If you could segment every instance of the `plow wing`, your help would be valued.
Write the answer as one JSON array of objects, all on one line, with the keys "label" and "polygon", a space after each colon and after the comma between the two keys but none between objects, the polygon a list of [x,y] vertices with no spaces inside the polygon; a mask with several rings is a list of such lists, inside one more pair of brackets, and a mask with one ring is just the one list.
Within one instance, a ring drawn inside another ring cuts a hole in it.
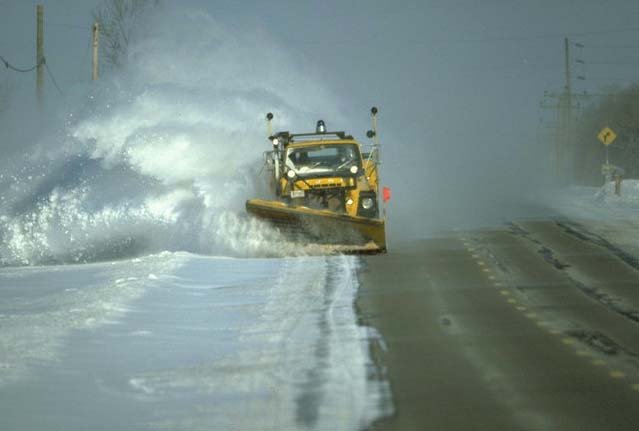
[{"label": "plow wing", "polygon": [[311,241],[326,247],[327,251],[332,252],[360,254],[386,252],[385,229],[385,220],[355,216],[323,209],[315,209],[303,206],[291,206],[283,202],[257,199],[253,199],[246,202],[246,209],[248,213],[268,222],[286,232],[293,232],[303,234]]}]

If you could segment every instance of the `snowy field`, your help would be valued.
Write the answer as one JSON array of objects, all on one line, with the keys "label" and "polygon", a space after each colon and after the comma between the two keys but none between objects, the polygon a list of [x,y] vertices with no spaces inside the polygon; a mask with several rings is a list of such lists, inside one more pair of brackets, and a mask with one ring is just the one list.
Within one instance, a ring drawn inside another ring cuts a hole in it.
[{"label": "snowy field", "polygon": [[162,253],[132,260],[65,266],[8,268],[0,270],[0,430],[62,429],[67,430],[213,430],[358,430],[388,410],[388,389],[385,383],[368,378],[373,374],[368,354],[368,341],[373,331],[357,325],[353,304],[357,288],[356,257],[316,257],[275,259],[204,257],[183,253]]}]

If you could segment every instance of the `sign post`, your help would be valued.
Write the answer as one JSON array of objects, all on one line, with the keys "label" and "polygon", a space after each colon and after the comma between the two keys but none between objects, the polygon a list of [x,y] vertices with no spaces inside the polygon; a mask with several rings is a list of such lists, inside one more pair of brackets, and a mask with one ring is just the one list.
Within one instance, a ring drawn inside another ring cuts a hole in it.
[{"label": "sign post", "polygon": [[608,147],[616,140],[617,134],[613,130],[608,127],[604,127],[599,133],[597,137],[601,143],[605,146],[606,150],[606,163],[602,170],[605,176],[608,181],[611,174],[611,171],[609,161],[609,154]]},{"label": "sign post", "polygon": [[613,130],[608,127],[606,127],[601,130],[597,136],[600,141],[606,148],[606,165],[609,166],[608,146],[612,144],[616,140],[617,134]]}]

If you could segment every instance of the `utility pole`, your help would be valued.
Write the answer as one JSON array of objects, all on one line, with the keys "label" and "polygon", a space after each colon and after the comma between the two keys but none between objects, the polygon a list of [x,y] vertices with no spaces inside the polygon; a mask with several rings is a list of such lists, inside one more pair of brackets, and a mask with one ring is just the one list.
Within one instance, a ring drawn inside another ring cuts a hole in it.
[{"label": "utility pole", "polygon": [[44,72],[44,45],[43,22],[43,5],[36,5],[36,12],[37,29],[36,40],[36,62],[37,66],[36,83],[36,91],[39,107],[42,108],[44,100],[43,94]]},{"label": "utility pole", "polygon": [[570,47],[568,38],[564,38],[565,70],[565,83],[564,90],[559,98],[559,141],[557,144],[557,168],[558,178],[561,183],[569,183],[573,180],[574,160],[574,146],[572,108],[572,96],[571,81],[570,58]]},{"label": "utility pole", "polygon": [[566,80],[565,89],[566,93],[570,99],[571,91],[571,81],[570,58],[570,50],[569,41],[567,37],[564,39],[565,45],[565,82]]},{"label": "utility pole", "polygon": [[94,81],[98,79],[98,57],[99,35],[99,25],[97,21],[93,23],[92,36],[92,80]]},{"label": "utility pole", "polygon": [[[564,42],[565,70],[565,82],[563,90],[558,92],[545,91],[540,107],[543,110],[552,110],[555,114],[556,124],[551,127],[556,130],[555,139],[549,140],[555,143],[551,151],[552,155],[551,159],[556,181],[560,184],[564,184],[582,179],[583,175],[582,166],[578,163],[580,159],[578,152],[579,148],[576,138],[576,131],[579,119],[579,111],[585,106],[592,102],[593,98],[610,96],[609,94],[601,93],[573,93],[572,82],[573,75],[572,62],[584,64],[583,59],[571,59],[571,44],[569,39],[565,37]],[[582,44],[573,42],[572,46],[583,48]],[[584,76],[577,76],[577,79],[584,80]],[[550,103],[547,99],[552,99],[555,101]]]}]

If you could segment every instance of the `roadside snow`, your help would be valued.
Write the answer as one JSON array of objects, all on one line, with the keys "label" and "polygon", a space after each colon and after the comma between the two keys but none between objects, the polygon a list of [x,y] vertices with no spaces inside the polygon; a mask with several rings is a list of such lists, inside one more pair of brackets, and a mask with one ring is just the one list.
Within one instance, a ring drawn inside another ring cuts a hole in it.
[{"label": "roadside snow", "polygon": [[180,263],[174,254],[159,254],[139,259],[97,264],[17,268],[3,268],[0,272],[0,387],[28,376],[32,367],[47,362],[55,362],[63,352],[64,339],[74,330],[96,328],[104,325],[117,324],[122,316],[129,311],[129,305],[143,294],[146,288],[149,270],[160,273],[173,271]]},{"label": "roadside snow", "polygon": [[587,230],[600,236],[632,255],[639,256],[639,203],[639,180],[632,180],[622,181],[620,197],[614,194],[614,182],[610,182],[601,187],[593,187],[573,186],[560,191],[547,198],[547,203],[561,214],[574,221],[584,226]]}]

